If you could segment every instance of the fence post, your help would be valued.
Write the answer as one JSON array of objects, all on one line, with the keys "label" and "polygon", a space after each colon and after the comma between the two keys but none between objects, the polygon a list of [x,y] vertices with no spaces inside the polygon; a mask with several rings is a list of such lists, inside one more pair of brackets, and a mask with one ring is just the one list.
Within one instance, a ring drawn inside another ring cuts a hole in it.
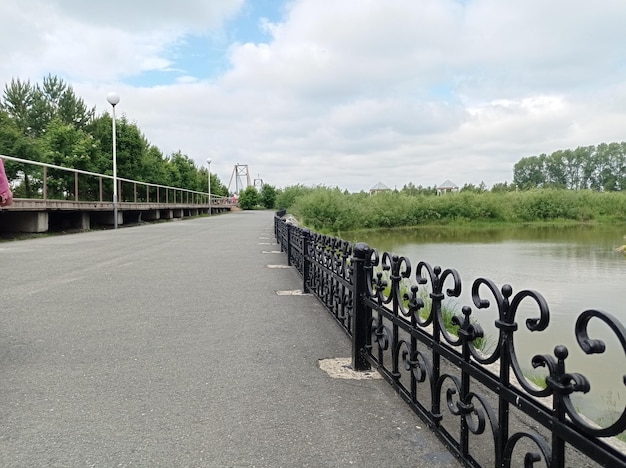
[{"label": "fence post", "polygon": [[287,233],[286,237],[287,237],[286,241],[287,265],[291,267],[291,237],[292,225],[288,223],[286,223]]},{"label": "fence post", "polygon": [[367,353],[368,331],[371,319],[371,308],[367,307],[363,301],[367,294],[368,288],[367,286],[366,263],[371,251],[370,247],[364,243],[358,243],[354,245],[352,258],[353,284],[352,298],[353,302],[352,339],[352,366],[355,371],[363,371],[370,370],[371,366],[367,358]]},{"label": "fence post", "polygon": [[47,168],[45,165],[43,168],[43,200],[47,200]]},{"label": "fence post", "polygon": [[303,293],[309,293],[308,282],[309,284],[309,279],[310,259],[309,255],[310,249],[310,236],[311,232],[307,227],[302,230],[302,247],[303,257],[302,261],[303,269],[302,275],[303,279]]}]

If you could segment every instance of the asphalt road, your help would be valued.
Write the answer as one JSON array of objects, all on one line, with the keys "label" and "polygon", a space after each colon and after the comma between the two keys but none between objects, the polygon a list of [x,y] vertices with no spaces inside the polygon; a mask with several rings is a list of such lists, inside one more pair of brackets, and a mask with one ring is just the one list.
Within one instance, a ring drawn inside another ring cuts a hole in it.
[{"label": "asphalt road", "polygon": [[232,214],[109,230],[0,243],[0,467],[111,467],[115,466],[178,467],[402,467],[459,466],[455,459],[383,380],[351,380],[332,378],[317,365],[320,359],[350,356],[350,341],[314,297],[281,295],[276,292],[300,289],[300,278],[293,269],[267,267],[286,264],[286,258],[273,243],[273,212],[241,212]]}]

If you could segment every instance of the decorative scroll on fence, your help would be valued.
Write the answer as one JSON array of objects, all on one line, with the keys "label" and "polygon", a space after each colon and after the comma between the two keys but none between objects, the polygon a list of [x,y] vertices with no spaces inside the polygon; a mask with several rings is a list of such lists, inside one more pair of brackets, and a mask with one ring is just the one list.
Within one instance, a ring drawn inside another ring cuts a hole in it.
[{"label": "decorative scroll on fence", "polygon": [[[472,304],[464,306],[446,322],[443,305],[446,298],[458,298],[463,288],[458,271],[418,262],[414,269],[408,258],[374,250],[362,243],[352,244],[343,240],[315,233],[286,223],[278,212],[275,218],[275,233],[282,250],[286,252],[289,264],[294,266],[303,278],[303,290],[313,293],[324,305],[352,340],[354,369],[363,370],[375,367],[461,462],[468,466],[533,466],[537,464],[550,467],[587,466],[626,467],[626,444],[616,439],[626,431],[626,404],[615,408],[616,416],[609,423],[594,422],[579,413],[572,397],[589,391],[592,383],[586,376],[568,369],[568,347],[556,343],[551,354],[538,354],[531,358],[531,367],[545,370],[545,379],[537,384],[526,376],[515,346],[515,337],[522,327],[530,332],[539,333],[547,329],[550,323],[549,307],[542,294],[533,290],[514,291],[508,284],[499,287],[490,279],[478,278],[471,283]],[[591,308],[577,316],[574,327],[575,340],[585,355],[604,354],[606,342],[590,333],[590,323],[600,323],[614,336],[626,363],[626,328],[612,314]],[[495,308],[497,336],[491,350],[479,349],[485,334],[475,317],[475,310]],[[516,320],[522,307],[532,310],[532,316],[520,324]],[[626,365],[606,371],[616,372],[626,388]]]}]

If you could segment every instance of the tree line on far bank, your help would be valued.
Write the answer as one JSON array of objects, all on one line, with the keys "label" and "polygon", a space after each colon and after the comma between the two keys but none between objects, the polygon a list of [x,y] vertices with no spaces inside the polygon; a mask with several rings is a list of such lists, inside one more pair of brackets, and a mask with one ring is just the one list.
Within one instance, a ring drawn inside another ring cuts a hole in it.
[{"label": "tree line on far bank", "polygon": [[604,143],[594,146],[579,147],[573,150],[569,149],[555,151],[549,155],[544,154],[522,158],[514,167],[514,185],[520,189],[543,188],[559,188],[577,190],[587,189],[606,192],[626,190],[626,142],[608,144]]},{"label": "tree line on far bank", "polygon": [[[57,77],[48,74],[40,85],[16,79],[5,85],[0,102],[0,154],[97,173],[112,175],[112,118],[110,114],[95,115],[95,108],[88,108],[82,99],[75,95],[73,88]],[[204,192],[208,190],[208,174],[206,168],[197,166],[191,158],[179,151],[165,156],[160,149],[149,143],[136,124],[123,117],[117,119],[117,175],[122,178]],[[42,175],[24,164],[7,160],[4,165],[10,179],[20,178],[21,182],[14,190],[15,197],[30,197],[42,190]],[[48,188],[52,196],[60,194],[71,196],[74,190],[73,175],[58,174],[54,185]],[[211,174],[211,193],[218,195],[228,196],[227,189],[215,174]],[[86,190],[98,190],[87,186]],[[97,185],[97,180],[89,183]]]},{"label": "tree line on far bank", "polygon": [[[543,154],[536,156],[523,157],[513,167],[513,183],[504,182],[495,184],[489,190],[484,183],[478,185],[466,184],[459,191],[470,191],[478,193],[490,192],[503,192],[544,188],[578,190],[586,189],[603,192],[626,191],[626,142],[613,142],[556,151],[550,154]],[[419,186],[409,183],[402,188],[401,192],[413,195],[435,195],[437,191],[437,186],[427,187]]]}]

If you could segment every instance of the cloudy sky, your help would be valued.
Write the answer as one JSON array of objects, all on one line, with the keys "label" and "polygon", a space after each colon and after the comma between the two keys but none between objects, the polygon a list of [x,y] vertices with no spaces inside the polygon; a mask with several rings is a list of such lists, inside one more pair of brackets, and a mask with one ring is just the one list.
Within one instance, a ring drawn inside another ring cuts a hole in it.
[{"label": "cloudy sky", "polygon": [[213,161],[211,168],[227,185],[235,164],[247,165],[250,177],[280,187],[298,184],[335,186],[352,191],[366,190],[380,181],[393,188],[409,184],[432,186],[449,179],[459,185],[512,181],[512,168],[520,158],[578,146],[626,140],[626,3],[622,0],[255,0],[1,0],[0,5],[0,85],[14,77],[39,83],[47,73],[59,76],[100,113],[107,111],[106,94],[114,89],[122,98],[116,110],[138,125],[148,140],[167,154],[179,150],[203,165],[209,156]]}]

